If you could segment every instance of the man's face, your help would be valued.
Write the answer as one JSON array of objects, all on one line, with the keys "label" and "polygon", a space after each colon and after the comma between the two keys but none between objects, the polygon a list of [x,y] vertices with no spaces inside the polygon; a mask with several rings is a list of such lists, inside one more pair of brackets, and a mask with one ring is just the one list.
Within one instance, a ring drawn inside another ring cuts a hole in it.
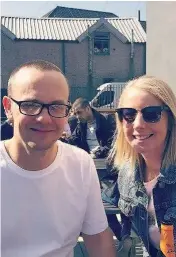
[{"label": "man's face", "polygon": [[89,115],[89,107],[81,108],[82,107],[77,107],[75,108],[74,109],[74,113],[80,122],[85,123],[88,121],[90,113]]},{"label": "man's face", "polygon": [[[38,150],[46,150],[52,147],[53,145],[62,135],[67,118],[56,118],[52,117],[48,114],[48,110],[44,108],[41,113],[35,116],[28,116],[20,113],[18,105],[7,97],[3,100],[4,108],[6,109],[6,113],[10,113],[13,119],[14,133],[14,140],[20,144],[25,145],[33,149]],[[69,92],[67,83],[63,75],[56,71],[41,71],[34,68],[24,68],[15,75],[13,82],[12,89],[12,93],[11,97],[18,101],[36,101],[47,104],[54,103],[60,103],[67,104]]]}]

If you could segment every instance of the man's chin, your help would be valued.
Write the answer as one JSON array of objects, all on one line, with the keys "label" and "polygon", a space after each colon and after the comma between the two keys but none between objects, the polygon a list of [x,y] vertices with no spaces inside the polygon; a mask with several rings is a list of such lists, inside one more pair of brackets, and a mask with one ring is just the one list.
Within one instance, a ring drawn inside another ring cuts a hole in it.
[{"label": "man's chin", "polygon": [[31,151],[46,151],[50,149],[54,146],[55,142],[53,143],[54,142],[50,143],[47,144],[45,143],[44,142],[40,144],[35,142],[31,142],[31,141],[27,143],[28,146]]}]

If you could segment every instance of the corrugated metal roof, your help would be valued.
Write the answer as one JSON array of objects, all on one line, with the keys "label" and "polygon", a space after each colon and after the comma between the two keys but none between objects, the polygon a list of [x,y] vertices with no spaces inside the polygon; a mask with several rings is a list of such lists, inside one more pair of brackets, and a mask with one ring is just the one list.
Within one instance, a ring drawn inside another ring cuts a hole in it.
[{"label": "corrugated metal roof", "polygon": [[[9,17],[1,16],[1,23],[15,35],[17,39],[30,40],[62,40],[75,41],[83,33],[90,27],[96,23],[100,19],[78,19],[72,18],[74,19],[52,18],[31,18],[13,17]],[[139,21],[135,18],[105,18],[112,26],[118,30],[127,38],[130,43],[131,41],[132,29],[134,33],[134,43],[142,43],[146,42],[146,34]]]}]

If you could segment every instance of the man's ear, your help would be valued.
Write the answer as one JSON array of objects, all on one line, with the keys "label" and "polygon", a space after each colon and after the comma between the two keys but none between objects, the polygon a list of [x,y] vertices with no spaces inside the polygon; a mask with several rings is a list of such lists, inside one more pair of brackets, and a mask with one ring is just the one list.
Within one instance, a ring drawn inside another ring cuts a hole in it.
[{"label": "man's ear", "polygon": [[11,101],[9,97],[8,96],[4,96],[2,101],[5,112],[6,115],[8,120],[11,121],[12,121],[12,114],[11,105]]},{"label": "man's ear", "polygon": [[89,113],[91,111],[91,107],[89,106],[86,107],[86,108]]}]

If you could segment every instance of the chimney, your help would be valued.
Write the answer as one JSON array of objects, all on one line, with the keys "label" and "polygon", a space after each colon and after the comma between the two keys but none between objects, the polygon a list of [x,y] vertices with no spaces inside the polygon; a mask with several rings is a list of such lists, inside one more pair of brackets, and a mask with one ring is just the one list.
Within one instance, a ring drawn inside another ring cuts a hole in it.
[{"label": "chimney", "polygon": [[140,18],[141,14],[140,16],[140,10],[138,10],[138,21],[141,21],[141,16]]}]

